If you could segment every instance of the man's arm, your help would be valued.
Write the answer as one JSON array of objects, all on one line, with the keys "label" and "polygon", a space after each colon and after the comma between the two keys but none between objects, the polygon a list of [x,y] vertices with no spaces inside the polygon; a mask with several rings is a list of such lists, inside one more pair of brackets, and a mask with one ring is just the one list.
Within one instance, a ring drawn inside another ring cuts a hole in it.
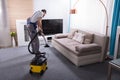
[{"label": "man's arm", "polygon": [[38,22],[38,30],[40,31],[41,35],[43,38],[46,44],[47,44],[47,42],[45,38],[45,36],[42,29],[42,20],[41,18]]},{"label": "man's arm", "polygon": [[42,27],[42,19],[40,17],[37,23],[38,25],[38,30],[43,32]]}]

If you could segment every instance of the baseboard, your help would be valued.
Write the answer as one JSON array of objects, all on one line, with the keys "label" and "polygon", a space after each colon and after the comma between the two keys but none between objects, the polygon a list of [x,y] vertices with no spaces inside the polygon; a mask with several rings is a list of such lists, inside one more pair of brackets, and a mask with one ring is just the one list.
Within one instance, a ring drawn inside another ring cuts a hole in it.
[{"label": "baseboard", "polygon": [[11,45],[9,46],[0,46],[0,48],[6,48],[13,47]]}]

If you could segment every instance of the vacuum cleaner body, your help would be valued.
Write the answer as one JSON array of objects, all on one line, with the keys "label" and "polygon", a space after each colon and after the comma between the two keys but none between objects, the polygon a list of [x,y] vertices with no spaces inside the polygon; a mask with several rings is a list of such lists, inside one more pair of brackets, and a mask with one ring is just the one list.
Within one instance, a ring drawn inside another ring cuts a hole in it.
[{"label": "vacuum cleaner body", "polygon": [[40,73],[42,75],[47,69],[47,58],[45,57],[41,57],[37,58],[33,58],[33,59],[30,64],[30,73]]}]

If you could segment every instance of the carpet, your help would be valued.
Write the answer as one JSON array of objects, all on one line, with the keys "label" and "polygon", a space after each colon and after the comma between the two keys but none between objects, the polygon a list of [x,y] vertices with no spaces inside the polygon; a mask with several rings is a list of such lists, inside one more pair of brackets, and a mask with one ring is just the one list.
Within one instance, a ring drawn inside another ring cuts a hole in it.
[{"label": "carpet", "polygon": [[[41,47],[40,50],[41,52],[45,52],[47,53],[48,61],[48,68],[45,73],[41,76],[38,74],[32,74],[34,75],[29,74],[29,64],[31,60],[34,56],[34,55],[28,53],[27,47],[16,47],[14,48],[10,48],[0,49],[0,80],[105,80],[107,79],[108,61],[106,61],[102,63],[97,63],[83,66],[79,67],[77,67],[73,64],[59,52],[54,48],[53,47],[47,48]],[[119,72],[115,70],[113,72],[112,79],[115,80],[120,80],[120,72]]]}]

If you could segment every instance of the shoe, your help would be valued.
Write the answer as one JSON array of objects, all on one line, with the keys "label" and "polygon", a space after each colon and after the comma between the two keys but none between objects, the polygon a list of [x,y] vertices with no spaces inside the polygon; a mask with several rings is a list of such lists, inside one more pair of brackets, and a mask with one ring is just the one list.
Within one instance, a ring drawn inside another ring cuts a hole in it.
[{"label": "shoe", "polygon": [[44,57],[45,59],[45,54],[37,54],[36,57],[41,58],[39,57]]}]

